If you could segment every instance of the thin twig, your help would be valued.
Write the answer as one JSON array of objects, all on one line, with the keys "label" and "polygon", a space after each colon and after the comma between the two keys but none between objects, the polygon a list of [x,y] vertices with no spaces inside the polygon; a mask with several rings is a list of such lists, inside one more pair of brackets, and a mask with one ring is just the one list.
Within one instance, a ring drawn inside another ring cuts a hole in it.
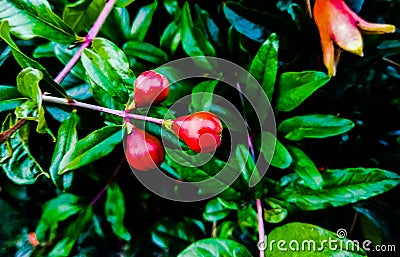
[{"label": "thin twig", "polygon": [[353,221],[349,230],[349,235],[350,237],[354,229],[358,216],[358,212],[355,212],[355,214],[353,220]]},{"label": "thin twig", "polygon": [[0,134],[0,144],[2,144],[4,142],[14,134],[21,126],[25,124],[27,120],[25,119],[20,119],[10,128],[1,133]]},{"label": "thin twig", "polygon": [[312,20],[313,17],[312,10],[310,0],[305,0],[306,10],[307,13]]},{"label": "thin twig", "polygon": [[125,155],[120,161],[114,171],[112,175],[109,179],[106,184],[98,193],[93,199],[90,203],[91,207],[92,206],[99,200],[102,195],[107,189],[114,179],[120,170],[125,160]]},{"label": "thin twig", "polygon": [[383,60],[388,62],[392,64],[393,65],[398,66],[396,67],[400,67],[400,64],[386,57],[383,57]]},{"label": "thin twig", "polygon": [[61,83],[68,74],[79,60],[85,48],[86,49],[91,44],[93,40],[97,35],[109,14],[113,8],[117,0],[108,0],[102,11],[99,15],[97,19],[88,33],[86,37],[84,42],[82,43],[77,51],[61,72],[59,73],[55,79],[55,82],[60,83]]}]

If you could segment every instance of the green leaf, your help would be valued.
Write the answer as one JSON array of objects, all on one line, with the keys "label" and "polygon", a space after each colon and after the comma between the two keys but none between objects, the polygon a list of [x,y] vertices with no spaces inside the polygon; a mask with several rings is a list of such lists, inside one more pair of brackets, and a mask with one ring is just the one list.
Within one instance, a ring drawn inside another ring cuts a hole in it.
[{"label": "green leaf", "polygon": [[107,221],[111,223],[111,226],[114,233],[116,235],[120,238],[126,241],[130,241],[131,237],[130,233],[128,231],[124,225],[125,207],[125,202],[124,197],[117,183],[111,183],[107,189],[107,197],[105,205],[105,213]]},{"label": "green leaf", "polygon": [[3,21],[7,20],[10,24],[11,32],[16,36],[22,39],[27,40],[36,37],[42,37],[52,41],[67,43],[71,43],[80,39],[74,34],[74,32],[66,23],[53,12],[49,3],[45,0],[33,0],[29,1],[21,0],[0,0],[0,20]]},{"label": "green leaf", "polygon": [[180,9],[178,5],[178,1],[176,0],[164,0],[163,3],[165,8],[170,15],[174,15],[177,11],[180,11]]},{"label": "green leaf", "polygon": [[135,1],[136,0],[118,0],[116,4],[117,7],[126,7]]},{"label": "green leaf", "polygon": [[206,205],[205,210],[203,213],[203,219],[207,221],[214,222],[221,220],[227,217],[231,210],[222,205],[221,202],[216,199],[211,199]]},{"label": "green leaf", "polygon": [[121,126],[112,125],[104,127],[91,133],[87,136],[77,142],[75,148],[71,149],[66,153],[61,162],[59,166],[59,174],[62,174],[68,171],[73,170],[86,165],[95,161],[111,153],[115,146],[119,144],[122,140],[122,132],[123,130]]},{"label": "green leaf", "polygon": [[44,207],[43,213],[39,221],[38,225],[36,229],[36,234],[39,241],[47,241],[46,235],[48,231],[50,232],[49,239],[53,239],[55,235],[56,229],[58,228],[59,222],[64,221],[68,218],[78,213],[83,207],[80,202],[80,198],[72,194],[67,193],[63,193],[46,203]]},{"label": "green leaf", "polygon": [[[54,48],[54,52],[55,56],[62,64],[66,65],[70,60],[76,52],[78,50],[77,48],[71,49],[68,48],[68,46],[60,44],[57,43]],[[77,62],[74,66],[71,71],[72,74],[78,78],[85,80],[86,76],[85,75],[85,70],[83,66],[82,62]]]},{"label": "green leaf", "polygon": [[[180,20],[176,21],[174,20],[166,27],[160,39],[160,47],[166,51],[167,51],[172,55],[173,55],[181,42],[182,38],[182,34],[180,26],[179,27]],[[179,18],[181,17],[180,15]]]},{"label": "green leaf", "polygon": [[176,222],[166,218],[162,219],[155,224],[151,231],[151,235],[153,243],[163,249],[168,249],[174,252],[176,251],[180,251],[188,245],[196,240],[196,232],[194,228],[193,224],[188,223],[184,222]]},{"label": "green leaf", "polygon": [[129,56],[130,56],[141,59],[148,62],[156,64],[162,64],[168,61],[168,57],[166,53],[162,50],[149,43],[138,41],[128,41],[128,42],[124,44],[123,49],[125,53]]},{"label": "green leaf", "polygon": [[339,135],[345,133],[349,131],[354,127],[354,123],[347,119],[338,117],[331,115],[315,114],[310,115],[298,116],[290,118],[281,122],[278,128],[278,132],[285,134],[284,138],[295,141],[298,141],[304,138],[324,138]]},{"label": "green leaf", "polygon": [[36,47],[32,55],[33,55],[34,58],[49,58],[56,57],[54,51],[54,47],[59,43],[53,42],[47,42],[49,43],[42,44]]},{"label": "green leaf", "polygon": [[[247,146],[240,144],[238,144],[235,150],[235,154],[233,157],[232,162],[232,166],[236,168],[237,169],[241,169],[241,176],[243,181],[246,186],[252,187],[258,183],[261,179],[260,174],[251,155]],[[257,193],[258,194],[261,188],[257,187],[256,189]]]},{"label": "green leaf", "polygon": [[216,237],[219,238],[232,239],[234,238],[234,234],[237,228],[237,223],[233,221],[224,221],[219,225],[217,226],[216,231]]},{"label": "green leaf", "polygon": [[[42,93],[39,87],[39,83],[43,76],[42,72],[39,70],[30,67],[26,68],[19,73],[17,77],[17,88],[21,95],[28,98],[27,105],[22,105],[18,107],[15,112],[18,118],[25,118],[34,120],[38,122],[37,126],[36,131],[40,133],[47,133],[51,135],[55,142],[55,138],[54,136],[48,127],[44,115],[45,113],[42,104]],[[33,109],[35,109],[33,116],[29,116]]]},{"label": "green leaf", "polygon": [[271,199],[266,199],[265,202],[272,208],[264,209],[264,218],[267,222],[272,223],[279,223],[283,221],[287,216],[288,215],[288,211],[282,206]]},{"label": "green leaf", "polygon": [[218,80],[214,80],[212,81],[208,80],[198,84],[198,85],[193,88],[191,98],[191,107],[193,107],[193,112],[200,111],[210,111],[213,104],[213,93],[215,88],[219,81]]},{"label": "green leaf", "polygon": [[295,257],[307,257],[311,255],[319,257],[334,256],[341,256],[358,257],[367,256],[361,245],[357,247],[356,243],[346,238],[339,238],[336,233],[327,230],[315,225],[305,223],[293,222],[273,229],[268,235],[263,245],[266,251],[265,252],[266,256],[279,257],[284,253],[284,256]]},{"label": "green leaf", "polygon": [[293,160],[289,152],[283,144],[270,132],[262,132],[260,136],[255,138],[255,144],[256,146],[264,157],[266,161],[270,162],[272,166],[284,169],[288,168],[291,164]]},{"label": "green leaf", "polygon": [[189,246],[178,255],[178,257],[190,257],[194,256],[211,257],[222,257],[229,256],[252,257],[251,253],[242,245],[232,240],[227,239],[215,238],[210,238],[204,239],[198,241],[194,243]]},{"label": "green leaf", "polygon": [[80,0],[76,2],[66,5],[63,14],[63,19],[77,34],[88,29],[91,27],[104,7],[107,0]]},{"label": "green leaf", "polygon": [[304,181],[306,185],[312,189],[317,190],[322,189],[323,179],[320,173],[316,167],[313,162],[303,151],[296,147],[292,146],[287,146],[290,152],[293,159],[290,169],[293,169]]},{"label": "green leaf", "polygon": [[249,72],[260,82],[269,100],[272,101],[272,96],[274,91],[274,87],[277,73],[278,63],[278,49],[279,45],[278,36],[273,33],[268,38],[262,45],[258,51],[251,64]]},{"label": "green leaf", "polygon": [[199,29],[193,25],[192,17],[190,11],[189,3],[185,2],[182,12],[181,28],[182,30],[182,46],[185,52],[190,56],[216,56],[215,50],[211,43],[207,39],[203,32]]},{"label": "green leaf", "polygon": [[21,98],[21,95],[18,90],[17,87],[13,86],[4,85],[0,85],[0,102],[6,100],[14,99],[17,98]]},{"label": "green leaf", "polygon": [[[254,16],[253,10],[246,8],[242,6],[238,3],[232,2],[228,2],[223,5],[223,10],[225,15],[228,20],[236,30],[251,39],[257,41],[261,43],[265,41],[267,32],[266,28],[258,23],[252,21],[248,18]],[[248,14],[247,17],[243,17],[242,14]]]},{"label": "green leaf", "polygon": [[291,183],[279,194],[278,198],[291,203],[303,210],[314,210],[340,206],[361,201],[388,191],[396,186],[400,183],[400,176],[392,172],[387,171],[375,168],[349,168],[345,169],[327,170],[322,173],[323,181],[323,190],[317,191],[309,190],[303,186],[304,180],[296,175],[293,174],[288,177],[282,178],[282,182],[290,177]]},{"label": "green leaf", "polygon": [[10,28],[7,21],[2,21],[0,24],[0,37],[11,47],[13,56],[19,65],[23,68],[31,67],[39,70],[44,74],[44,79],[47,83],[43,87],[43,91],[56,94],[58,95],[67,96],[63,88],[59,84],[55,83],[53,79],[44,67],[34,60],[30,58],[20,51],[18,47],[14,42],[11,37],[10,32]]},{"label": "green leaf", "polygon": [[279,82],[279,89],[277,101],[277,110],[287,112],[292,110],[302,103],[306,99],[311,95],[318,89],[327,83],[331,79],[326,73],[314,71],[304,71],[302,72],[286,72],[281,74]]},{"label": "green leaf", "polygon": [[134,76],[132,71],[130,70],[128,61],[124,53],[113,43],[105,39],[94,39],[92,45],[94,50],[85,49],[81,59],[84,67],[90,79],[89,81],[92,86],[96,85],[102,88],[103,90],[117,101],[124,104],[128,101],[129,96],[127,92],[127,88],[132,88]]},{"label": "green leaf", "polygon": [[257,237],[255,232],[258,230],[258,218],[256,210],[249,205],[244,208],[238,210],[238,225],[243,233],[251,235],[251,236],[253,240],[257,240]]},{"label": "green leaf", "polygon": [[217,25],[206,10],[201,9],[196,3],[194,6],[195,8],[197,19],[194,24],[195,27],[199,27],[201,30],[205,35],[208,40],[212,41],[213,44],[216,45],[220,48],[226,47],[222,44],[223,40],[222,35],[221,36],[220,30]]},{"label": "green leaf", "polygon": [[153,3],[140,8],[137,13],[132,25],[130,33],[129,38],[130,39],[138,41],[143,41],[148,31],[152,21],[154,13],[156,10],[158,5],[158,1],[156,0]]},{"label": "green leaf", "polygon": [[68,189],[72,182],[73,176],[73,172],[62,175],[58,175],[60,163],[67,152],[75,148],[78,138],[76,127],[79,120],[79,118],[75,111],[73,111],[68,119],[64,120],[60,126],[58,131],[57,142],[54,150],[52,159],[50,169],[49,169],[52,181],[59,189],[63,190]]},{"label": "green leaf", "polygon": [[[0,146],[0,154],[1,152],[0,161],[1,167],[2,169],[10,180],[17,184],[33,184],[40,175],[49,176],[42,168],[35,158],[31,155],[28,143],[29,125],[30,124],[26,124],[16,132],[13,137],[9,138],[7,142],[2,143]],[[6,120],[2,127],[2,131],[10,128],[13,123],[9,124],[11,121]]]},{"label": "green leaf", "polygon": [[49,256],[69,256],[76,242],[82,234],[87,228],[89,224],[93,219],[93,211],[91,205],[79,212],[77,219],[68,224],[68,226],[65,230],[60,236],[63,238],[59,241],[57,243],[49,254]]}]

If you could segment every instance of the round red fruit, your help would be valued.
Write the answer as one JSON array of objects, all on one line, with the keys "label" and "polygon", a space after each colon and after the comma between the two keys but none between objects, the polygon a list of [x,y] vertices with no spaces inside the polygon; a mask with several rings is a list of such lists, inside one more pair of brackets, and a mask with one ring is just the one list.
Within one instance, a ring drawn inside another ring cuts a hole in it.
[{"label": "round red fruit", "polygon": [[154,169],[161,165],[163,161],[165,156],[165,152],[163,146],[158,138],[150,134],[143,130],[133,127],[131,133],[127,137],[126,144],[126,148],[125,152],[128,163],[135,169],[141,171],[146,171]]},{"label": "round red fruit", "polygon": [[167,79],[164,75],[160,74],[153,70],[149,70],[144,72],[138,76],[135,82],[134,87],[134,105],[136,108],[147,107],[160,103],[166,99],[169,93],[169,83]]},{"label": "round red fruit", "polygon": [[202,111],[204,112],[198,112],[187,116],[183,116],[178,118],[172,122],[171,128],[193,151],[200,153],[207,153],[215,151],[217,147],[221,144],[221,135],[223,128],[221,122],[217,116],[209,112]]}]

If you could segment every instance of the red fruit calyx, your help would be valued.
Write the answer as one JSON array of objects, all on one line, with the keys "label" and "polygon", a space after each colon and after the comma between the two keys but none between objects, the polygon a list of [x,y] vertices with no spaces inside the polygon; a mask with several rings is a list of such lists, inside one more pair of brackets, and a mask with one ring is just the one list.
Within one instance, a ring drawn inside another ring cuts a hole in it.
[{"label": "red fruit calyx", "polygon": [[217,147],[221,144],[221,135],[223,128],[221,122],[217,116],[209,112],[202,111],[204,112],[198,112],[187,116],[183,116],[178,118],[172,122],[171,128],[179,138],[180,138],[194,151],[200,153],[207,153],[215,151]]},{"label": "red fruit calyx", "polygon": [[146,171],[154,169],[161,165],[164,159],[165,155],[164,148],[159,139],[143,130],[133,127],[131,133],[127,136],[126,143],[126,148],[125,153],[128,163],[135,169],[141,171]]},{"label": "red fruit calyx", "polygon": [[134,97],[133,101],[127,109],[130,110],[137,108],[148,107],[152,105],[158,104],[165,100],[169,93],[169,82],[165,76],[153,70],[149,70],[142,73],[137,77],[134,86]]}]

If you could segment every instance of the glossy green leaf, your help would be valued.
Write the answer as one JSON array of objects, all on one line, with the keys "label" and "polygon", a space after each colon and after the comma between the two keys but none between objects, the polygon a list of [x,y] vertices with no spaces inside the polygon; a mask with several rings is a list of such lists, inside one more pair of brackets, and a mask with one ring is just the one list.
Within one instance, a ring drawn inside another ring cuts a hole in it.
[{"label": "glossy green leaf", "polygon": [[74,221],[73,220],[61,235],[60,235],[62,239],[57,242],[49,254],[49,256],[69,256],[76,242],[82,234],[87,228],[89,224],[93,219],[93,211],[91,205],[79,212],[78,217]]},{"label": "glossy green leaf", "polygon": [[202,82],[195,86],[192,91],[191,100],[191,108],[192,106],[194,112],[199,111],[210,111],[213,104],[213,93],[215,88],[219,81],[218,80],[214,80],[212,81],[208,80],[203,82]]},{"label": "glossy green leaf", "polygon": [[129,68],[129,64],[125,54],[112,43],[104,39],[95,39],[93,42],[93,50],[85,49],[81,60],[89,78],[91,85],[100,87],[115,100],[123,104],[127,102],[129,96],[127,92],[127,88],[132,87],[134,76],[132,72]]},{"label": "glossy green leaf", "polygon": [[76,2],[66,5],[62,16],[64,21],[77,33],[90,29],[93,24],[104,7],[107,0],[80,0]]},{"label": "glossy green leaf", "polygon": [[282,255],[292,257],[307,257],[311,255],[319,257],[336,256],[341,256],[358,257],[367,256],[361,244],[357,247],[356,243],[346,238],[339,238],[336,233],[327,230],[318,226],[305,223],[295,222],[293,223],[289,223],[274,229],[268,234],[264,243],[265,252],[266,256],[270,256],[277,257]]},{"label": "glossy green leaf", "polygon": [[227,217],[231,210],[222,205],[221,202],[216,199],[211,199],[206,205],[205,210],[203,213],[203,219],[207,221],[214,222],[221,220]]},{"label": "glossy green leaf", "polygon": [[236,147],[235,152],[235,154],[232,160],[233,164],[231,165],[237,169],[241,169],[241,177],[245,185],[251,187],[258,183],[261,178],[259,172],[251,155],[248,148],[244,145],[240,144]]},{"label": "glossy green leaf", "polygon": [[11,99],[20,98],[21,96],[21,95],[18,90],[17,87],[13,86],[4,85],[0,85],[0,101],[2,101]]},{"label": "glossy green leaf", "polygon": [[106,38],[112,40],[112,42],[119,46],[123,44],[129,38],[130,32],[130,16],[127,8],[120,8],[116,7],[112,9],[105,22],[102,26],[100,31],[102,35]]},{"label": "glossy green leaf", "polygon": [[[0,144],[0,154],[1,152],[0,161],[1,167],[2,169],[10,180],[17,184],[33,184],[40,175],[48,176],[41,166],[31,154],[30,149],[28,144],[29,124],[26,124],[18,130],[14,135],[14,137],[9,138],[7,142]],[[3,131],[11,127],[14,123],[8,120],[6,120],[2,127],[2,131]]]},{"label": "glossy green leaf", "polygon": [[219,225],[217,225],[216,232],[216,236],[217,238],[232,239],[234,238],[234,234],[237,228],[237,223],[233,221],[224,221]]},{"label": "glossy green leaf", "polygon": [[251,253],[242,245],[232,240],[227,239],[215,238],[210,238],[206,239],[202,239],[194,243],[189,246],[178,255],[178,257],[190,257],[194,256],[211,257],[239,256],[242,257],[252,257]]},{"label": "glossy green leaf", "polygon": [[10,111],[13,110],[22,104],[26,101],[26,98],[14,98],[16,99],[12,99],[4,100],[0,101],[0,112]]},{"label": "glossy green leaf", "polygon": [[[42,241],[46,241],[47,238],[52,239],[55,237],[56,229],[58,228],[59,222],[64,221],[73,215],[77,214],[83,207],[81,203],[79,197],[68,193],[64,193],[51,200],[45,204],[43,212],[36,229],[36,233],[38,240]],[[46,235],[49,231],[49,236],[47,237]]]},{"label": "glossy green leaf", "polygon": [[122,239],[126,241],[130,241],[131,237],[130,233],[128,231],[124,225],[125,207],[125,202],[124,197],[117,183],[111,183],[107,189],[107,197],[105,205],[105,213],[107,221],[111,223],[111,226],[115,235]]},{"label": "glossy green leaf", "polygon": [[[21,105],[17,108],[15,112],[18,118],[25,118],[37,121],[38,122],[37,126],[36,131],[40,133],[49,133],[52,137],[55,142],[55,137],[47,126],[44,114],[44,109],[42,105],[42,93],[39,87],[39,83],[43,76],[42,72],[36,69],[30,68],[26,68],[20,72],[17,77],[17,88],[21,95],[28,98],[26,105]],[[34,108],[35,112],[31,112]],[[29,115],[32,113],[33,116]]]},{"label": "glossy green leaf", "polygon": [[[283,144],[270,132],[262,132],[260,136],[255,138],[255,144],[256,146],[264,157],[266,161],[270,162],[272,166],[284,169],[288,168],[291,164],[293,160],[289,152]],[[262,137],[263,143],[261,144],[260,140]]]},{"label": "glossy green leaf", "polygon": [[288,146],[289,151],[293,159],[291,166],[289,168],[294,170],[304,181],[306,185],[312,189],[317,190],[322,189],[323,179],[320,173],[313,162],[303,151],[296,147],[292,146]]},{"label": "glossy green leaf", "polygon": [[50,58],[55,57],[54,48],[58,43],[54,42],[47,42],[49,43],[42,44],[35,48],[35,49],[32,55],[33,55],[34,58]]},{"label": "glossy green leaf", "polygon": [[63,190],[68,189],[72,182],[73,176],[72,172],[66,174],[60,175],[58,174],[59,170],[59,166],[65,154],[75,148],[76,144],[78,140],[78,136],[76,128],[79,118],[74,110],[70,115],[68,119],[64,120],[60,126],[58,131],[57,142],[54,150],[50,168],[49,169],[50,175],[53,182],[59,189]]},{"label": "glossy green leaf", "polygon": [[285,134],[285,138],[290,140],[297,141],[301,140],[304,138],[324,138],[339,135],[345,133],[349,131],[354,127],[354,123],[350,120],[344,118],[340,118],[332,115],[312,114],[313,115],[296,116],[285,120],[281,122],[278,128],[278,132]]},{"label": "glossy green leaf", "polygon": [[122,142],[122,127],[113,125],[114,126],[107,126],[93,132],[84,138],[77,142],[75,148],[71,149],[66,153],[61,162],[59,166],[59,174],[62,174],[68,171],[73,170],[86,165],[95,161],[111,153],[115,146]]},{"label": "glossy green leaf", "polygon": [[290,178],[291,183],[278,195],[278,198],[291,203],[303,210],[314,210],[340,206],[361,201],[388,191],[396,186],[400,183],[400,176],[392,172],[387,171],[375,168],[348,168],[346,169],[327,170],[322,173],[323,181],[323,190],[317,191],[307,189],[304,185],[303,179],[294,174],[282,179],[282,181],[286,180]]},{"label": "glossy green leaf", "polygon": [[118,0],[116,4],[117,7],[126,7],[135,1],[136,0]]},{"label": "glossy green leaf", "polygon": [[180,9],[178,5],[178,1],[176,0],[163,0],[163,4],[165,8],[170,15],[174,15],[177,11],[180,11]]},{"label": "glossy green leaf", "polygon": [[[56,44],[54,48],[54,52],[55,56],[62,64],[66,65],[76,52],[78,48],[70,49],[69,50],[68,46],[60,44]],[[73,68],[72,67],[71,74],[72,74],[78,78],[82,79],[83,81],[86,77],[85,72],[82,62],[77,62]]]},{"label": "glossy green leaf", "polygon": [[[251,21],[253,14],[250,14],[254,11],[241,6],[239,3],[233,2],[228,2],[223,5],[223,10],[225,15],[228,20],[236,30],[251,39],[257,41],[261,43],[265,41],[267,35],[267,31],[265,27],[256,22]],[[248,13],[248,17],[243,17],[241,13]]]},{"label": "glossy green leaf", "polygon": [[183,222],[179,222],[173,221],[167,218],[165,218],[158,221],[154,226],[151,231],[151,235],[153,243],[163,249],[168,249],[174,251],[172,252],[180,251],[188,245],[196,240],[196,236],[194,228],[192,224]]},{"label": "glossy green leaf", "polygon": [[156,10],[158,5],[158,1],[156,0],[153,3],[140,8],[137,13],[132,24],[129,39],[130,39],[138,41],[143,41],[148,31],[152,21],[153,20],[153,16]]},{"label": "glossy green leaf", "polygon": [[184,51],[190,56],[214,56],[216,55],[214,47],[212,45],[201,30],[194,26],[188,2],[185,2],[182,12],[181,28],[182,30],[182,46]]},{"label": "glossy green leaf", "polygon": [[149,43],[138,41],[128,41],[128,42],[124,44],[123,49],[125,53],[129,56],[132,56],[136,58],[141,59],[148,62],[156,64],[163,64],[168,61],[168,57],[166,53],[164,51],[157,47]]},{"label": "glossy green leaf", "polygon": [[64,90],[61,86],[54,82],[54,80],[43,66],[34,60],[25,55],[18,47],[12,39],[10,33],[10,28],[7,21],[2,21],[0,24],[0,37],[11,47],[13,56],[19,65],[23,68],[31,67],[39,70],[44,74],[44,79],[47,83],[42,87],[43,91],[59,95],[66,96],[66,94]]},{"label": "glossy green leaf", "polygon": [[279,223],[281,222],[287,217],[288,213],[288,212],[284,207],[270,199],[266,199],[265,202],[270,206],[268,207],[270,208],[264,209],[263,215],[264,213],[264,218],[267,222],[272,223]]},{"label": "glossy green leaf", "polygon": [[27,40],[36,37],[41,37],[53,41],[65,43],[72,43],[78,39],[73,30],[60,18],[53,12],[49,3],[45,0],[33,0],[29,1],[19,0],[0,0],[0,20],[2,21],[7,20],[10,26],[12,33],[19,38]]},{"label": "glossy green leaf", "polygon": [[173,55],[181,42],[182,38],[182,35],[181,30],[179,24],[174,20],[166,27],[160,39],[160,47],[166,51]]},{"label": "glossy green leaf", "polygon": [[277,34],[272,33],[268,38],[262,45],[258,51],[251,64],[249,72],[254,76],[261,85],[268,98],[271,102],[274,88],[277,72],[278,64],[278,47],[279,43]]},{"label": "glossy green leaf", "polygon": [[326,73],[314,71],[305,71],[301,72],[286,72],[281,74],[279,82],[279,88],[277,102],[277,110],[287,112],[292,110],[298,106],[318,89],[326,84],[330,79],[330,78]]}]

